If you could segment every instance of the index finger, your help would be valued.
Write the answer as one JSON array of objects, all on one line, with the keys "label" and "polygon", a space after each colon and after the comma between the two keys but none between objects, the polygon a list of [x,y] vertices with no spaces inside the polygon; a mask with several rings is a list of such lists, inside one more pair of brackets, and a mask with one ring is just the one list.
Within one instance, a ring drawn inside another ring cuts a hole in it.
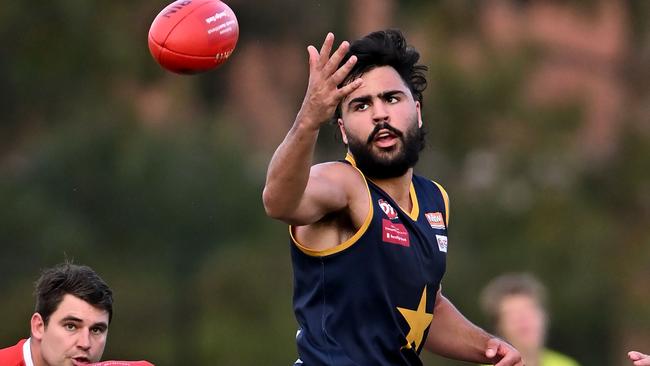
[{"label": "index finger", "polygon": [[338,91],[338,98],[340,103],[344,103],[348,95],[350,95],[353,91],[357,89],[363,85],[363,79],[359,78],[358,78],[337,90]]}]

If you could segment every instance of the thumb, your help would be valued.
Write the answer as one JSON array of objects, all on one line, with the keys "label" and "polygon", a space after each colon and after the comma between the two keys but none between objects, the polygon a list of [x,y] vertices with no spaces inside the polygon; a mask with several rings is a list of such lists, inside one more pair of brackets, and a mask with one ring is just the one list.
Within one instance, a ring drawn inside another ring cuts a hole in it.
[{"label": "thumb", "polygon": [[317,49],[312,45],[307,46],[308,57],[310,69],[314,68],[317,64],[319,55]]},{"label": "thumb", "polygon": [[490,358],[494,358],[497,354],[499,343],[494,339],[490,339],[487,344],[487,347],[485,353],[486,357]]}]

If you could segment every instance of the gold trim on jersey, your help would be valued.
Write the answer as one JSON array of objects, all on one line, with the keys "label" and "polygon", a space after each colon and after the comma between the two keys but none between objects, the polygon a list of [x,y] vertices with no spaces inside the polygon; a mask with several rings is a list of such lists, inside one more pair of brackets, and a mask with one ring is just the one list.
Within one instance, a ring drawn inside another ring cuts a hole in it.
[{"label": "gold trim on jersey", "polygon": [[412,206],[411,212],[407,212],[406,210],[402,209],[413,221],[417,221],[419,214],[419,204],[414,186],[412,182],[411,181],[409,192],[410,190],[410,195]]},{"label": "gold trim on jersey", "polygon": [[442,185],[434,181],[432,181],[439,189],[440,190],[442,194],[445,207],[445,219],[446,225],[444,226],[448,227],[449,221],[449,199],[448,194]]},{"label": "gold trim on jersey", "polygon": [[[353,156],[349,153],[347,153],[345,159],[347,161],[354,167],[358,169],[356,165],[356,162]],[[364,177],[365,179],[365,176]]]},{"label": "gold trim on jersey", "polygon": [[300,243],[294,235],[292,224],[289,227],[289,233],[292,241],[299,250],[308,255],[318,257],[322,257],[327,256],[341,252],[355,244],[367,230],[372,220],[374,212],[371,194],[365,177],[358,168],[357,169],[352,160],[351,164],[361,175],[366,185],[366,189],[368,194],[369,210],[364,222],[354,235],[343,242],[331,248],[323,250],[314,250],[307,247]]}]

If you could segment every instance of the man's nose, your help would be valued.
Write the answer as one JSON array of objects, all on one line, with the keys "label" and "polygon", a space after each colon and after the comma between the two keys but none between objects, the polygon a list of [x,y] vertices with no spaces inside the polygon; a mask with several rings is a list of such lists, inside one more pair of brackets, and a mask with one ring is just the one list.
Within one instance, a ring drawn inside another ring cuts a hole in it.
[{"label": "man's nose", "polygon": [[374,103],[372,107],[372,117],[374,122],[377,123],[388,121],[389,121],[389,115],[388,110],[385,105],[384,103],[378,102],[379,103]]},{"label": "man's nose", "polygon": [[78,348],[86,351],[86,350],[90,349],[91,344],[90,335],[90,331],[86,329],[82,329],[78,334],[77,342],[77,346]]}]

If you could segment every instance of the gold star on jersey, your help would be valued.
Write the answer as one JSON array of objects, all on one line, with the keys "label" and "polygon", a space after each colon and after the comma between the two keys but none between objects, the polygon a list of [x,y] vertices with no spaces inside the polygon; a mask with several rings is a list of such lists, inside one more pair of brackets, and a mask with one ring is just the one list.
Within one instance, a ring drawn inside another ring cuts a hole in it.
[{"label": "gold star on jersey", "polygon": [[409,325],[410,329],[406,337],[408,343],[401,348],[412,348],[419,349],[421,343],[424,337],[424,333],[431,323],[433,316],[434,315],[426,312],[427,294],[426,286],[425,285],[417,310],[413,310],[405,308],[397,307],[397,309],[402,315]]}]

